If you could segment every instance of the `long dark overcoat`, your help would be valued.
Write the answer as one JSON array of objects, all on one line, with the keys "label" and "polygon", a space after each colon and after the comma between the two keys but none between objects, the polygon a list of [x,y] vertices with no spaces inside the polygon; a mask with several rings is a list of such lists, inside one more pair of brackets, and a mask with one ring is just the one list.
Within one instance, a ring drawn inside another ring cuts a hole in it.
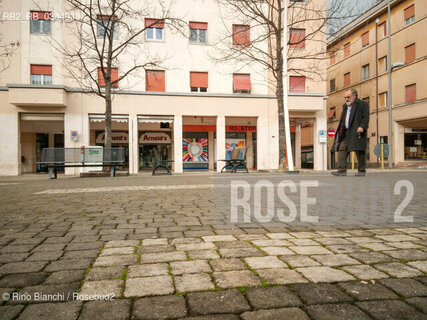
[{"label": "long dark overcoat", "polygon": [[[362,151],[367,149],[367,130],[369,126],[369,105],[365,102],[356,98],[353,104],[351,113],[350,118],[350,126],[346,134],[348,137],[348,147],[347,151]],[[358,127],[364,128],[364,131],[359,138],[357,131]],[[345,116],[341,115],[340,120],[341,118],[338,128],[342,125],[344,125],[343,121],[345,121]],[[347,107],[345,103],[343,106],[343,113],[347,113]],[[337,139],[338,129],[336,134],[335,139]],[[337,140],[333,143],[336,144]]]}]

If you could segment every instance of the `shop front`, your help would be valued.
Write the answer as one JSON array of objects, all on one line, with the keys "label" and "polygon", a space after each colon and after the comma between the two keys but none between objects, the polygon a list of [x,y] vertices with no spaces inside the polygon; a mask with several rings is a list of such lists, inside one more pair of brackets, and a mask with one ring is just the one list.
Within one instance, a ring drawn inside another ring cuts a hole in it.
[{"label": "shop front", "polygon": [[405,159],[410,161],[415,160],[427,160],[427,128],[405,128],[404,145],[405,143]]},{"label": "shop front", "polygon": [[156,161],[157,157],[162,160],[172,160],[172,147],[171,132],[141,132],[139,138],[139,171],[143,171],[148,169],[152,169],[156,164],[157,160]]}]

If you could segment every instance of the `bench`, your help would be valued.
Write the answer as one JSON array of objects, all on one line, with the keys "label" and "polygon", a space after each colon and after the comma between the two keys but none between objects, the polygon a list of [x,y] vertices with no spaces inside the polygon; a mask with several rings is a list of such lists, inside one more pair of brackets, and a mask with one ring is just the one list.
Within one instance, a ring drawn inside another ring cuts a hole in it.
[{"label": "bench", "polygon": [[243,167],[248,174],[248,171],[246,161],[247,147],[243,147],[241,148],[237,148],[232,151],[231,158],[229,159],[220,160],[218,161],[223,161],[227,164],[222,168],[221,172],[231,167],[231,173],[233,173],[237,172],[237,168],[239,167]]},{"label": "bench", "polygon": [[155,162],[154,166],[153,167],[152,175],[155,175],[156,171],[160,170],[158,169],[162,169],[166,170],[166,174],[172,175],[170,168],[171,164],[174,161],[172,160],[162,160],[159,155],[158,152],[157,148],[154,148]]},{"label": "bench", "polygon": [[[115,177],[116,166],[123,166],[125,163],[125,148],[94,148],[89,147],[85,148],[42,148],[42,161],[36,163],[48,168],[49,175],[49,179],[57,179],[57,168],[76,167],[111,167],[111,177]],[[51,176],[53,172],[54,177]]]}]

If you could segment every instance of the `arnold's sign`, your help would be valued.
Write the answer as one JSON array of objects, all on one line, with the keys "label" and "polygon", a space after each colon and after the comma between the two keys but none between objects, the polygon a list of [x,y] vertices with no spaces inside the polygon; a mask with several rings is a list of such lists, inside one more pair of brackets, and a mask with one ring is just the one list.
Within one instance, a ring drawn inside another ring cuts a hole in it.
[{"label": "arnold's sign", "polygon": [[[111,142],[114,144],[124,143],[127,144],[128,142],[128,133],[126,132],[112,132],[111,135]],[[99,133],[96,138],[96,143],[104,143],[105,141],[105,133],[103,132],[101,133]]]},{"label": "arnold's sign", "polygon": [[140,144],[171,144],[171,140],[170,136],[166,133],[162,132],[145,132],[140,136],[139,141]]}]

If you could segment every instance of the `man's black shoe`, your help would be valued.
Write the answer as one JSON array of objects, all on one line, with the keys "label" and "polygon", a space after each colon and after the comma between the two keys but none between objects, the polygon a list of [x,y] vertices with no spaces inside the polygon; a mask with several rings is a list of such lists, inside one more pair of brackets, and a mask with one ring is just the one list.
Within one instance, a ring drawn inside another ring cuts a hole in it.
[{"label": "man's black shoe", "polygon": [[340,171],[342,172],[338,171],[336,172],[332,172],[332,175],[337,176],[345,176],[348,174],[346,172]]},{"label": "man's black shoe", "polygon": [[360,177],[361,177],[365,176],[365,172],[361,171],[363,172],[359,172],[354,175]]}]

